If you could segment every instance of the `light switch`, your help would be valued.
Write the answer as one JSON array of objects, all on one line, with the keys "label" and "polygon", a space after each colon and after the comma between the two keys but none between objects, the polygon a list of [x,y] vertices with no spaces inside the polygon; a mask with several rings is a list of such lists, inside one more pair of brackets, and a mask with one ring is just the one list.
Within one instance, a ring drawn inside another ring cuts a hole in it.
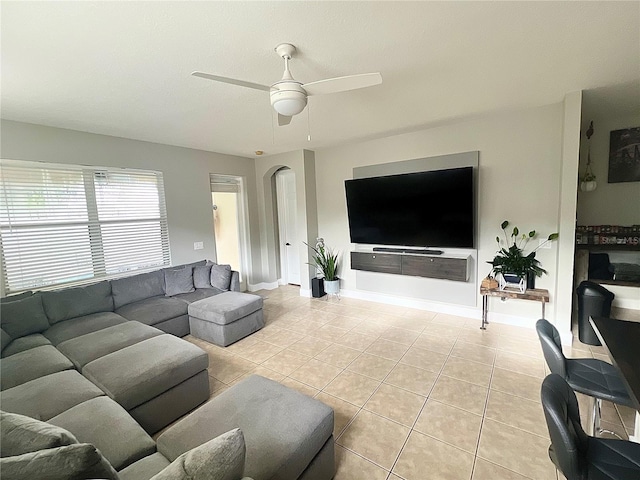
[{"label": "light switch", "polygon": [[194,250],[200,250],[204,249],[204,242],[194,242]]}]

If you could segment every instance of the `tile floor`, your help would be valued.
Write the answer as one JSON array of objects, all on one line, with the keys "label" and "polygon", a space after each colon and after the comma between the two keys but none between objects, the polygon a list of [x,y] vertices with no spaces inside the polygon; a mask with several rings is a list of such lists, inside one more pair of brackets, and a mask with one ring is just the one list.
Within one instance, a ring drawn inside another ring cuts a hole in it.
[{"label": "tile floor", "polygon": [[[276,290],[256,292],[264,297],[265,328],[228,348],[221,348],[190,336],[185,338],[206,349],[210,358],[209,372],[212,397],[251,374],[260,374],[319,399],[335,409],[336,480],[434,480],[559,479],[547,453],[549,441],[539,396],[541,382],[547,371],[535,330],[491,323],[487,331],[480,331],[478,320],[351,299],[312,299],[300,297],[298,287],[284,286]],[[603,427],[624,435],[633,428],[633,411],[608,404],[603,410]],[[608,359],[602,348],[583,345],[576,340],[574,347],[565,349],[568,356]],[[586,398],[580,398],[582,411],[587,412]]]}]

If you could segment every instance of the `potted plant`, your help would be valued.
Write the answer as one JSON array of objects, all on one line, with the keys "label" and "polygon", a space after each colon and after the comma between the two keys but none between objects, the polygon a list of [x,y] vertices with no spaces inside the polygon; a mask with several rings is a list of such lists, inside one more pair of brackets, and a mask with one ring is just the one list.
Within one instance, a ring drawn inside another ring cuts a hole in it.
[{"label": "potted plant", "polygon": [[558,238],[558,233],[551,233],[544,242],[540,244],[528,254],[524,253],[529,241],[537,237],[537,233],[534,229],[527,234],[520,234],[519,229],[514,226],[509,237],[506,229],[510,223],[506,220],[500,225],[504,235],[504,244],[499,236],[495,237],[500,249],[492,261],[486,262],[493,266],[492,271],[496,276],[501,290],[508,286],[516,286],[523,293],[528,288],[535,288],[535,278],[547,273],[540,265],[539,261],[535,258],[537,250],[545,244]]},{"label": "potted plant", "polygon": [[582,178],[580,183],[580,187],[581,191],[585,192],[589,192],[594,191],[597,187],[596,177],[591,171],[589,166],[588,166],[584,176]]},{"label": "potted plant", "polygon": [[304,242],[313,252],[311,260],[313,261],[308,264],[315,266],[321,273],[324,279],[324,289],[327,294],[339,294],[339,278],[337,275],[339,264],[338,258],[339,254],[334,252],[331,248],[325,246],[323,238],[319,238],[314,248],[305,242]]}]

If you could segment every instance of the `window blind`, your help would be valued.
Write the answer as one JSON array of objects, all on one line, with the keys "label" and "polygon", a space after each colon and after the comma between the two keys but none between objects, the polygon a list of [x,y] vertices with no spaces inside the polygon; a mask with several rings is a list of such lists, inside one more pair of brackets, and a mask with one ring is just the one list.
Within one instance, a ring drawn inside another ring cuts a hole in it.
[{"label": "window blind", "polygon": [[170,264],[168,231],[162,173],[158,172],[121,169],[66,166],[2,160],[0,164],[0,243],[2,258],[2,278],[6,294],[34,288],[48,288],[63,284],[81,284],[105,278],[111,278],[134,271],[156,268]]}]

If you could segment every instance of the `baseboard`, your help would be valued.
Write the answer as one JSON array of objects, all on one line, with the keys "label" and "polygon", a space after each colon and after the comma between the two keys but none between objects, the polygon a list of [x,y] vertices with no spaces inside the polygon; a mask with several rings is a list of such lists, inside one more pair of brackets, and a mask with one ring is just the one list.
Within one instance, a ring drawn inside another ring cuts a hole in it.
[{"label": "baseboard", "polygon": [[256,284],[247,284],[247,287],[249,292],[253,292],[261,290],[270,290],[277,289],[279,285],[278,281],[274,281],[276,282],[263,282]]},{"label": "baseboard", "polygon": [[283,278],[279,278],[277,282],[279,286],[287,285],[287,283]]},{"label": "baseboard", "polygon": [[375,292],[369,292],[357,290],[356,291],[340,289],[340,295],[341,297],[358,299],[368,301],[417,309],[466,317],[481,320],[481,312],[478,308],[458,306],[449,304],[440,303],[382,294]]}]

